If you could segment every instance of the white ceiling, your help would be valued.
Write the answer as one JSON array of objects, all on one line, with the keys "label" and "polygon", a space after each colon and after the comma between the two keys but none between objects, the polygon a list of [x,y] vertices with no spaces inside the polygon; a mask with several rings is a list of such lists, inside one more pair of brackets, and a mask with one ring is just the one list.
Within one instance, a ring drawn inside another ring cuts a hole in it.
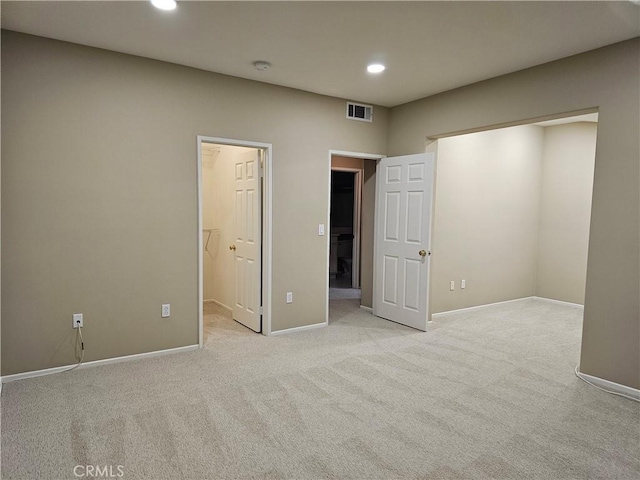
[{"label": "white ceiling", "polygon": [[[107,2],[85,1],[55,2],[1,1],[2,28],[128,53],[236,76],[379,105],[392,106],[482,80],[533,66],[635,37],[640,36],[640,6],[626,1],[503,2],[268,2],[179,2],[177,10],[170,12],[159,11],[146,1]],[[374,61],[385,63],[388,69],[377,77],[366,73],[366,65]],[[252,66],[254,60],[267,60],[274,66],[267,72],[256,71]]]}]

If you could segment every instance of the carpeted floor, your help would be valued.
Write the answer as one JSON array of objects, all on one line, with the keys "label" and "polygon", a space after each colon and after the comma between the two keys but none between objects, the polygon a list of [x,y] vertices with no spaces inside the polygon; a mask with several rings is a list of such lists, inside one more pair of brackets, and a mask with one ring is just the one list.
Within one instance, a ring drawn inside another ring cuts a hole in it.
[{"label": "carpeted floor", "polygon": [[335,288],[329,287],[329,300],[361,299],[361,289],[345,288]]},{"label": "carpeted floor", "polygon": [[537,300],[527,300],[437,319],[430,332],[423,333],[377,318],[358,308],[358,300],[333,300],[329,328],[267,338],[235,324],[220,311],[210,320],[205,350],[95,368],[5,384],[2,403],[2,479],[73,479],[76,464],[121,467],[126,479],[230,479],[234,478],[351,479],[581,478],[636,479],[640,476],[640,405],[599,391],[583,383],[572,374],[580,351],[581,310]]},{"label": "carpeted floor", "polygon": [[222,339],[235,336],[244,336],[254,334],[254,332],[241,324],[232,320],[231,311],[212,302],[206,302],[203,307],[203,334],[205,347],[210,344]]}]

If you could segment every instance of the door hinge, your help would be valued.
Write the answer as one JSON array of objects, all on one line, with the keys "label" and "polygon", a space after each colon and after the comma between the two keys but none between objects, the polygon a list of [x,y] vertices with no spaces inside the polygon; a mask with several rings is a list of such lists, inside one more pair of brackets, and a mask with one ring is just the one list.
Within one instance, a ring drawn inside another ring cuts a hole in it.
[{"label": "door hinge", "polygon": [[259,308],[259,315],[263,315],[263,308],[261,305]]}]

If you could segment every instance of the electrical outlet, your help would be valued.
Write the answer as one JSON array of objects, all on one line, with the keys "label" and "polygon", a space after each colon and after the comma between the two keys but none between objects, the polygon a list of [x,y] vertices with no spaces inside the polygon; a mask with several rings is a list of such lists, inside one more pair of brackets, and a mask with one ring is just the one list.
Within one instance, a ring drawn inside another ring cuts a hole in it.
[{"label": "electrical outlet", "polygon": [[320,236],[324,236],[325,234],[325,225],[323,224],[319,224],[318,227],[318,235]]},{"label": "electrical outlet", "polygon": [[286,295],[286,304],[293,303],[293,293],[291,292],[287,292]]},{"label": "electrical outlet", "polygon": [[163,304],[162,307],[162,318],[165,318],[170,317],[170,304]]},{"label": "electrical outlet", "polygon": [[455,281],[450,281],[450,291],[454,291],[455,287]]},{"label": "electrical outlet", "polygon": [[77,314],[73,314],[72,316],[73,324],[73,328],[76,328],[83,327],[83,316],[82,312]]},{"label": "electrical outlet", "polygon": [[466,281],[467,280],[463,279],[461,281],[461,289],[465,289],[466,287]]}]

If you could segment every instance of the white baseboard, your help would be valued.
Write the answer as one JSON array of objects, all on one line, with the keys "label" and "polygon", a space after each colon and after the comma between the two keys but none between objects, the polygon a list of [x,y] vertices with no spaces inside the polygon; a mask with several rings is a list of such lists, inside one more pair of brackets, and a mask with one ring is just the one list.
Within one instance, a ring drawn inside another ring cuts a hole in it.
[{"label": "white baseboard", "polygon": [[231,312],[234,310],[230,307],[214,299],[207,299],[202,302],[204,303],[213,303]]},{"label": "white baseboard", "polygon": [[482,309],[499,305],[507,304],[512,303],[519,302],[536,298],[537,297],[525,297],[521,298],[510,300],[481,305],[475,306],[459,309],[442,312],[431,314],[432,319],[441,317],[456,313],[467,312]]},{"label": "white baseboard", "polygon": [[640,390],[593,376],[581,372],[577,370],[576,373],[581,379],[596,386],[608,391],[613,392],[631,397],[640,402]]},{"label": "white baseboard", "polygon": [[579,308],[584,310],[584,305],[569,302],[548,298],[544,297],[540,297],[534,296],[534,299],[552,303]]},{"label": "white baseboard", "polygon": [[[199,345],[191,345],[187,346],[130,355],[86,362],[80,365],[78,369],[118,363],[148,358],[177,353],[182,353],[199,349]],[[59,373],[69,369],[75,365],[62,366],[34,371],[20,373],[16,374],[6,375],[1,377],[1,383],[5,383],[30,378]]]},{"label": "white baseboard", "polygon": [[373,311],[374,310],[370,307],[364,306],[365,305],[360,305],[360,308],[368,312],[372,313]]},{"label": "white baseboard", "polygon": [[276,335],[280,335],[299,332],[319,328],[326,327],[329,323],[324,322],[320,323],[297,327],[281,330],[276,331],[272,331],[270,335],[272,336]]}]

